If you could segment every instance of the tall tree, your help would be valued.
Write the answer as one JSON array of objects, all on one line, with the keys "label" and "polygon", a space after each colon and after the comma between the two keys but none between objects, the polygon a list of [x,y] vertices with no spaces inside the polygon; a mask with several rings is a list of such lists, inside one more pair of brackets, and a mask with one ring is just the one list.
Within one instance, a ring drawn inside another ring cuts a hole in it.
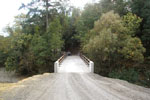
[{"label": "tall tree", "polygon": [[[95,64],[95,72],[102,74],[107,76],[109,72],[110,72],[115,69],[118,69],[124,66],[127,67],[132,67],[138,62],[142,62],[144,58],[143,55],[143,54],[145,51],[145,49],[142,44],[140,39],[136,37],[132,37],[127,33],[125,32],[129,32],[125,30],[131,30],[127,28],[129,27],[125,27],[121,18],[118,14],[116,14],[112,11],[102,15],[100,19],[96,21],[93,29],[89,31],[90,38],[89,38],[87,43],[83,46],[83,52],[87,54],[94,62]],[[132,64],[129,66],[128,65],[128,64]]]},{"label": "tall tree", "polygon": [[48,20],[48,11],[49,5],[48,4],[48,0],[45,0],[46,4],[46,30],[48,30],[49,21]]},{"label": "tall tree", "polygon": [[101,0],[100,2],[101,8],[103,11],[103,13],[106,13],[112,10],[113,10],[121,16],[125,15],[128,11],[128,7],[129,9],[128,5],[128,1],[126,0]]},{"label": "tall tree", "polygon": [[141,39],[143,43],[147,50],[145,51],[147,51],[146,54],[147,55],[149,56],[150,54],[150,45],[149,47],[150,43],[150,0],[143,0],[145,1],[141,0],[131,0],[130,3],[131,1],[131,5],[130,5],[132,12],[142,18],[143,20],[140,27],[140,33],[139,31],[138,35]]},{"label": "tall tree", "polygon": [[[46,32],[48,29],[49,23],[55,16],[56,14],[57,16],[59,11],[60,13],[62,9],[61,9],[64,3],[67,3],[68,0],[57,0],[53,1],[49,0],[32,0],[32,2],[30,2],[30,3],[26,5],[22,4],[23,5],[19,8],[21,9],[25,7],[29,9],[28,15],[33,19],[29,20],[33,22],[36,24],[38,22],[40,21],[35,22],[37,21],[34,20],[43,20],[44,18],[44,24]],[[43,9],[44,8],[46,9]]]}]

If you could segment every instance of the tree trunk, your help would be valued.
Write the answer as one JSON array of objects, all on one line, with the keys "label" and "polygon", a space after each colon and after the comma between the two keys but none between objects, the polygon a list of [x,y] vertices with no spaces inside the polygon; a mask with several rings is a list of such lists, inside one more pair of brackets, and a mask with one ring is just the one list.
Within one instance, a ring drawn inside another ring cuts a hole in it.
[{"label": "tree trunk", "polygon": [[49,26],[48,17],[48,0],[46,0],[46,31],[48,31],[48,24]]}]

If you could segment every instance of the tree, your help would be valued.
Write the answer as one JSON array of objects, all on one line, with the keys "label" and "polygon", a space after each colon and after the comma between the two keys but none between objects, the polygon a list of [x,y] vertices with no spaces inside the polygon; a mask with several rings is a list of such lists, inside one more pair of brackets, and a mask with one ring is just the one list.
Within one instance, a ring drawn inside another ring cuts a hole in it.
[{"label": "tree", "polygon": [[125,28],[126,26],[128,30],[127,31],[128,34],[132,36],[138,36],[137,33],[139,30],[140,24],[142,21],[142,19],[136,15],[129,12],[128,14],[123,16],[123,21]]},{"label": "tree", "polygon": [[87,4],[84,8],[84,9],[81,13],[81,15],[78,20],[76,24],[76,29],[77,33],[75,37],[76,37],[82,44],[84,40],[84,43],[87,39],[86,40],[86,36],[88,32],[88,31],[94,27],[94,23],[97,19],[98,20],[102,13],[102,10],[100,5],[96,3],[97,4]]},{"label": "tree", "polygon": [[77,28],[77,23],[80,17],[80,9],[74,8],[72,10],[72,14],[70,18],[69,16],[68,22],[68,26],[69,24],[68,29],[69,33],[68,31],[67,34],[64,34],[65,39],[66,41],[65,40],[65,45],[66,49],[70,49],[69,50],[78,48],[80,43],[79,39],[76,37],[77,33],[76,26]]},{"label": "tree", "polygon": [[106,13],[112,10],[114,10],[114,12],[119,14],[121,16],[125,15],[126,14],[127,14],[129,6],[128,8],[129,3],[128,5],[129,2],[126,0],[101,0],[99,4],[100,4],[101,8],[103,13]]},{"label": "tree", "polygon": [[116,14],[112,11],[105,14],[103,14],[99,20],[95,22],[95,24],[94,28],[90,31],[89,35],[90,34],[89,42],[83,46],[83,52],[87,54],[95,63],[95,72],[100,73],[107,76],[109,72],[110,72],[115,69],[121,68],[122,66],[129,67],[128,65],[129,63],[134,66],[135,62],[142,62],[144,58],[142,54],[146,51],[145,50],[139,38],[134,38],[127,34],[126,31],[128,27],[125,27],[121,18],[118,14]]},{"label": "tree", "polygon": [[128,7],[129,9],[129,4],[128,0],[112,0],[113,4],[113,8],[115,8],[113,10],[121,16],[126,15],[129,11]]},{"label": "tree", "polygon": [[[58,0],[54,1],[48,0],[31,0],[33,1],[28,4],[27,5],[23,4],[22,5],[20,8],[20,9],[25,8],[25,7],[29,9],[28,15],[32,18],[31,19],[30,21],[33,21],[33,23],[38,23],[34,20],[40,19],[40,20],[44,18],[44,22],[43,20],[45,28],[45,29],[47,32],[49,24],[49,22],[56,16],[54,15],[58,15],[58,12],[62,12],[60,11],[64,12],[61,10],[65,10],[61,8],[63,8],[63,4],[66,3],[67,3],[68,0]],[[38,16],[41,14],[43,16]],[[45,9],[42,8],[44,7]]]},{"label": "tree", "polygon": [[142,13],[141,17],[143,18],[143,26],[142,35],[143,33],[141,40],[142,38],[142,41],[147,50],[148,57],[150,54],[149,50],[150,50],[149,44],[150,46],[150,15],[149,17],[150,13],[150,1],[148,0],[146,0],[144,4],[144,7],[142,9]]},{"label": "tree", "polygon": [[53,63],[61,56],[61,52],[63,48],[64,44],[63,36],[64,38],[67,32],[71,31],[72,34],[72,30],[71,30],[67,31],[68,28],[69,30],[69,24],[71,21],[69,22],[70,7],[71,6],[67,5],[67,0],[57,0],[53,2],[54,1],[46,0],[32,0],[29,4],[25,5],[23,3],[20,9],[24,7],[28,9],[28,13],[26,14],[21,14],[15,17],[14,25],[12,27],[8,26],[5,30],[10,33],[10,37],[12,41],[11,46],[10,52],[7,57],[6,59],[5,65],[7,69],[7,70],[11,71],[13,70],[21,74],[29,74],[29,75],[46,72],[54,72]]},{"label": "tree", "polygon": [[4,64],[9,54],[10,50],[11,42],[11,38],[10,37],[6,37],[0,36],[0,67],[4,67]]},{"label": "tree", "polygon": [[126,14],[127,14],[129,6],[128,1],[124,0],[102,0],[98,3],[91,4],[87,4],[81,14],[81,16],[78,21],[77,24],[77,29],[76,27],[77,33],[76,37],[83,43],[83,45],[85,44],[88,39],[89,36],[88,35],[89,30],[91,30],[94,26],[94,22],[98,20],[100,16],[102,16],[103,13],[106,13],[112,10],[114,10],[115,13],[119,13],[120,16],[122,16]]},{"label": "tree", "polygon": [[29,52],[29,48],[31,40],[32,40],[32,36],[30,35],[20,34],[22,35],[17,36],[14,38],[13,38],[11,47],[11,51],[8,57],[6,63],[5,61],[6,69],[11,71],[14,70],[22,74],[26,74],[31,71],[31,62],[29,58],[31,58],[31,56]]},{"label": "tree", "polygon": [[5,63],[7,70],[13,71],[11,70],[13,70],[21,74],[34,74],[46,72],[51,72],[55,69],[53,69],[53,64],[55,60],[59,58],[61,51],[62,46],[63,48],[62,31],[61,26],[59,20],[57,19],[55,19],[49,26],[48,30],[44,35],[40,36],[40,35],[38,32],[33,35],[29,34],[22,34],[18,35],[15,37],[13,37],[11,52]]},{"label": "tree", "polygon": [[45,38],[47,37],[47,39],[49,43],[50,48],[52,53],[52,57],[54,60],[55,61],[58,57],[59,55],[56,54],[61,52],[61,48],[63,47],[62,32],[62,27],[60,23],[59,19],[55,18],[57,19],[54,19],[54,20],[49,26],[48,32]]},{"label": "tree", "polygon": [[133,13],[142,18],[143,19],[142,22],[140,26],[140,32],[138,32],[138,35],[141,39],[143,44],[146,49],[146,51],[147,51],[145,55],[148,56],[150,55],[150,51],[149,53],[150,47],[149,48],[150,40],[150,15],[149,17],[150,13],[150,1],[148,0],[142,1],[144,0],[130,0],[130,5],[131,3],[130,7],[132,11],[132,13]]},{"label": "tree", "polygon": [[[9,34],[9,37],[18,36],[16,35],[22,34],[26,31],[22,31],[25,30],[24,27],[26,20],[28,19],[26,15],[22,13],[23,14],[20,14],[14,17],[14,24],[11,26],[7,25],[4,31]],[[28,30],[29,30],[29,29],[28,28]]]}]

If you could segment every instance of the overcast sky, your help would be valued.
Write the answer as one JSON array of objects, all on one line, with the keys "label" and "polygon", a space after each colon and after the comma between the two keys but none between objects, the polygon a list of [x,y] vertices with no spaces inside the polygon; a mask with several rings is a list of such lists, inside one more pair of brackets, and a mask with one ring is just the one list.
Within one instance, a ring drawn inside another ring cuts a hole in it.
[{"label": "overcast sky", "polygon": [[[6,26],[7,25],[12,23],[14,19],[14,16],[18,15],[20,13],[24,11],[22,9],[21,11],[19,10],[18,9],[22,3],[25,3],[26,4],[32,0],[1,0],[0,3],[0,35],[7,35],[3,33],[3,30]],[[77,7],[82,7],[87,3],[92,2],[92,0],[71,0],[72,5],[76,6]]]}]

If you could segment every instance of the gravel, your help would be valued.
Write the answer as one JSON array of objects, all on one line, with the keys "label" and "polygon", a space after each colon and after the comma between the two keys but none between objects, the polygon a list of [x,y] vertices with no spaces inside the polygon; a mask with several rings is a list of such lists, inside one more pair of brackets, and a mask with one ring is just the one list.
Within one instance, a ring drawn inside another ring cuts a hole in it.
[{"label": "gravel", "polygon": [[[61,66],[63,68],[58,72],[60,73],[46,73],[42,75],[37,75],[20,81],[3,93],[0,97],[0,99],[3,98],[3,100],[150,100],[150,89],[135,85],[122,80],[103,77],[99,75],[92,73],[88,73],[88,71],[86,70],[82,70],[82,69],[86,69],[84,63],[85,64],[79,57],[75,56],[70,56],[65,59]],[[77,66],[81,66],[81,64],[83,68]],[[75,69],[77,71],[75,71],[71,69]],[[66,66],[66,68],[64,64],[68,65]],[[70,69],[67,68],[72,68]]]}]

